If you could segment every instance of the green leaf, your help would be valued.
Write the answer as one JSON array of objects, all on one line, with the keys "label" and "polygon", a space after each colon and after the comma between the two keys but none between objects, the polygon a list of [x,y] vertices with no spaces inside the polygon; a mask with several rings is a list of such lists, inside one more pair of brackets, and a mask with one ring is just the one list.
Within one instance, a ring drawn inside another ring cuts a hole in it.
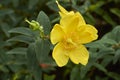
[{"label": "green leaf", "polygon": [[35,50],[35,44],[33,43],[31,43],[28,48],[27,54],[28,66],[29,71],[30,71],[35,79],[36,80],[42,80],[42,73],[41,69],[39,65],[39,63],[36,57]]},{"label": "green leaf", "polygon": [[87,73],[90,71],[91,71],[91,67],[93,67],[93,64],[98,60],[96,59],[97,53],[92,52],[90,52],[89,56],[90,54],[89,58],[89,61],[87,65],[85,66],[81,66],[80,69],[80,73],[81,79],[85,80],[83,79],[86,78]]},{"label": "green leaf", "polygon": [[117,8],[114,8],[110,9],[111,12],[120,18],[120,10]]},{"label": "green leaf", "polygon": [[7,40],[7,42],[23,42],[28,44],[34,42],[34,38],[33,40],[31,37],[23,35],[19,35],[14,37],[13,37]]},{"label": "green leaf", "polygon": [[27,61],[26,57],[26,53],[25,55],[15,54],[16,55],[12,54],[14,55],[9,55],[7,56],[11,56],[11,61],[8,63],[13,71],[16,70],[11,66],[18,67],[19,68],[23,66],[23,64],[26,65]]},{"label": "green leaf", "polygon": [[27,51],[27,48],[26,48],[18,47],[20,48],[15,48],[5,53],[8,54],[21,54],[25,55]]},{"label": "green leaf", "polygon": [[[114,22],[112,18],[111,18],[109,14],[108,15],[106,11],[103,16],[103,19],[107,21],[105,22],[107,22],[113,26],[116,26],[116,22]],[[102,15],[101,14],[101,16],[102,16]]]},{"label": "green leaf", "polygon": [[107,73],[107,70],[104,68],[106,67],[104,67],[100,64],[96,63],[92,64],[98,69],[104,72],[105,73]]},{"label": "green leaf", "polygon": [[11,9],[3,9],[5,10],[0,10],[0,16],[3,16],[14,13],[15,12]]},{"label": "green leaf", "polygon": [[119,25],[117,26],[112,30],[111,34],[113,37],[112,38],[119,43],[120,41],[120,37],[117,36],[120,35],[120,25]]},{"label": "green leaf", "polygon": [[81,80],[80,75],[80,66],[75,66],[72,70],[70,76],[70,80]]},{"label": "green leaf", "polygon": [[55,1],[49,1],[48,3],[47,1],[47,6],[52,10],[57,12],[58,11],[60,10],[57,8],[57,4],[55,4]]},{"label": "green leaf", "polygon": [[86,47],[93,48],[104,48],[105,47],[104,44],[101,44],[100,40],[86,44]]},{"label": "green leaf", "polygon": [[120,40],[120,37],[117,36],[120,35],[120,26],[119,25],[117,26],[110,32],[104,35],[102,39],[103,39],[104,42],[104,39],[107,39],[111,41],[105,41],[108,43],[114,44],[118,44]]},{"label": "green leaf", "polygon": [[44,80],[55,80],[54,77],[55,79],[55,75],[44,75]]},{"label": "green leaf", "polygon": [[0,49],[0,63],[5,64],[9,61],[9,58],[7,54],[5,54],[5,50],[4,49]]},{"label": "green leaf", "polygon": [[49,56],[50,48],[50,44],[48,40],[38,39],[37,41],[36,39],[35,46],[35,50],[37,58],[40,64],[41,62],[41,64],[44,63],[49,63],[51,61]]},{"label": "green leaf", "polygon": [[86,13],[84,17],[87,23],[92,24],[90,25],[94,25],[96,22],[93,16],[88,12],[89,13]]},{"label": "green leaf", "polygon": [[10,30],[10,26],[6,23],[2,23],[1,26],[1,28],[7,37],[10,37],[10,34],[7,32]]},{"label": "green leaf", "polygon": [[92,60],[90,61],[89,59],[89,63],[85,66],[81,66],[80,71],[80,75],[82,79],[85,78],[85,77],[90,70],[92,65],[93,65],[94,62]]},{"label": "green leaf", "polygon": [[120,40],[120,37],[117,36],[120,35],[120,25],[117,26],[110,32],[104,35],[102,39],[103,39],[104,42],[104,39],[110,40],[105,42],[113,44],[115,44],[113,43],[118,44]]},{"label": "green leaf", "polygon": [[78,11],[83,14],[85,14],[88,10],[90,5],[90,1],[88,0],[86,0],[82,6],[72,4],[74,5],[72,5],[73,9],[74,9]]},{"label": "green leaf", "polygon": [[70,2],[74,5],[78,4],[77,3],[77,0],[73,0]]},{"label": "green leaf", "polygon": [[118,74],[114,72],[110,72],[108,73],[107,74],[107,75],[115,80],[119,80],[120,78],[120,74]]},{"label": "green leaf", "polygon": [[107,44],[112,45],[118,43],[116,41],[108,38],[103,38],[100,40],[102,44]]},{"label": "green leaf", "polygon": [[103,60],[102,59],[101,64],[104,68],[105,67],[111,63],[113,58],[113,56],[111,55],[105,55],[103,58],[102,56]]},{"label": "green leaf", "polygon": [[107,12],[100,8],[98,8],[98,9],[94,11],[96,13],[102,17],[105,21],[113,26],[116,26],[116,22],[114,21],[113,20],[109,14]]},{"label": "green leaf", "polygon": [[100,1],[102,0],[98,1],[94,4],[90,4],[92,5],[88,8],[93,11],[96,10],[101,7],[105,4],[105,1]]},{"label": "green leaf", "polygon": [[114,57],[113,58],[113,63],[115,64],[120,58],[120,49],[118,49],[115,53]]},{"label": "green leaf", "polygon": [[31,9],[37,4],[39,0],[29,0],[28,4],[28,8]]},{"label": "green leaf", "polygon": [[[104,36],[103,37],[103,38],[94,42],[93,42],[86,44],[87,47],[97,49],[106,50],[104,49],[109,50],[107,48],[108,46],[111,47],[115,44],[117,44],[117,42],[115,40],[111,39],[107,36],[108,34]],[[109,36],[110,36],[110,35],[109,34]]]},{"label": "green leaf", "polygon": [[23,27],[16,27],[18,28],[14,28],[10,30],[9,29],[9,33],[17,33],[22,34],[28,36],[34,37],[35,36],[31,29]]},{"label": "green leaf", "polygon": [[105,48],[101,48],[99,52],[98,53],[97,58],[99,59],[107,56],[108,55],[114,55],[115,50],[112,48],[107,47]]},{"label": "green leaf", "polygon": [[0,65],[0,71],[2,71],[6,73],[10,72],[9,71],[7,67],[3,65]]},{"label": "green leaf", "polygon": [[19,5],[19,0],[12,0],[12,2],[15,8],[16,7]]},{"label": "green leaf", "polygon": [[33,80],[32,77],[32,75],[27,75],[25,78],[25,80]]},{"label": "green leaf", "polygon": [[40,11],[38,15],[37,20],[39,23],[39,24],[43,26],[45,34],[49,35],[48,34],[50,33],[51,27],[49,17],[42,11]]}]

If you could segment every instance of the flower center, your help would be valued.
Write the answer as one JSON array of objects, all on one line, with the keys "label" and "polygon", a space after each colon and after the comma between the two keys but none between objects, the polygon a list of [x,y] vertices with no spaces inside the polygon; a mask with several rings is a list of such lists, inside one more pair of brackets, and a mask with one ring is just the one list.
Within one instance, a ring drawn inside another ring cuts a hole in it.
[{"label": "flower center", "polygon": [[76,48],[76,43],[71,40],[73,39],[67,38],[69,39],[65,39],[63,43],[64,43],[64,47],[65,49],[70,50]]}]

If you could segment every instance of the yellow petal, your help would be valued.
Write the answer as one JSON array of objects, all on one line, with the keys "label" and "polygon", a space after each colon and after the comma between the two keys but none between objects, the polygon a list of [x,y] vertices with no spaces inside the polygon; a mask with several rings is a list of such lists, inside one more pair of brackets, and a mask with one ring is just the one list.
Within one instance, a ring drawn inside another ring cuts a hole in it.
[{"label": "yellow petal", "polygon": [[58,2],[58,1],[55,2],[57,3],[59,10],[60,8],[60,12],[59,13],[62,18],[64,16],[69,12],[61,6]]},{"label": "yellow petal", "polygon": [[81,25],[85,25],[86,24],[84,19],[80,13],[78,12],[76,12],[75,15],[79,17],[79,24]]},{"label": "yellow petal", "polygon": [[66,50],[64,48],[62,44],[63,43],[58,43],[53,50],[53,51],[52,55],[56,62],[59,67],[61,67],[67,64],[67,63],[69,59],[70,58],[66,55],[68,54]]},{"label": "yellow petal", "polygon": [[50,34],[50,39],[53,45],[54,44],[55,44],[63,39],[64,35],[64,33],[62,29],[59,24],[56,24],[53,28]]},{"label": "yellow petal", "polygon": [[79,64],[80,63],[84,65],[86,65],[88,62],[89,54],[87,50],[83,45],[79,45],[76,49],[70,51],[69,56],[72,62],[76,63],[74,64]]},{"label": "yellow petal", "polygon": [[94,26],[90,25],[83,25],[78,28],[80,29],[77,29],[75,36],[76,34],[77,38],[76,40],[75,38],[76,42],[84,44],[84,43],[88,43],[92,41],[97,39],[98,37],[97,32],[98,32],[96,28]]},{"label": "yellow petal", "polygon": [[75,15],[71,14],[66,15],[65,17],[61,18],[60,22],[60,26],[61,24],[63,29],[68,35],[70,31],[71,34],[79,25],[79,17]]}]

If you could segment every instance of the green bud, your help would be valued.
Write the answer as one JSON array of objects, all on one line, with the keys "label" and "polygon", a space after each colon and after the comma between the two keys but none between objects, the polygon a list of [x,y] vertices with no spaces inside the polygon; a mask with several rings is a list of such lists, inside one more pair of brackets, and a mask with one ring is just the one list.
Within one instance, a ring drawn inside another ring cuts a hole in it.
[{"label": "green bud", "polygon": [[34,30],[39,30],[40,26],[38,22],[34,20],[31,21],[31,22],[26,19],[25,21],[31,25],[29,27]]},{"label": "green bud", "polygon": [[30,24],[30,28],[33,30],[39,30],[40,32],[40,37],[44,37],[44,31],[42,26],[40,26],[40,25],[37,21],[33,20],[31,22],[26,19],[25,20],[26,22]]}]

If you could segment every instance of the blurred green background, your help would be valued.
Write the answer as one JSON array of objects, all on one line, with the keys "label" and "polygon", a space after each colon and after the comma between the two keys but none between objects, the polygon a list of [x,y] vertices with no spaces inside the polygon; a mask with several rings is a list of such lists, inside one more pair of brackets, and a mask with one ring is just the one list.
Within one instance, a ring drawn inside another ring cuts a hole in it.
[{"label": "blurred green background", "polygon": [[26,17],[29,21],[34,20],[36,20],[43,26],[45,30],[45,34],[49,36],[50,31],[52,28],[54,24],[59,22],[60,17],[58,13],[58,8],[55,2],[55,0],[0,0],[0,80],[120,80],[120,0],[58,0],[60,4],[68,10],[79,11],[83,16],[86,21],[86,23],[88,23],[95,26],[98,30],[98,34],[99,36],[98,40],[95,41],[91,43],[85,45],[88,49],[90,53],[90,56],[89,63],[85,66],[80,65],[82,64],[76,65],[71,62],[69,62],[66,66],[62,67],[57,67],[57,66],[51,56],[51,54],[53,47],[48,39],[44,40],[39,37],[39,31],[34,31],[29,28],[29,24],[25,22]]}]

